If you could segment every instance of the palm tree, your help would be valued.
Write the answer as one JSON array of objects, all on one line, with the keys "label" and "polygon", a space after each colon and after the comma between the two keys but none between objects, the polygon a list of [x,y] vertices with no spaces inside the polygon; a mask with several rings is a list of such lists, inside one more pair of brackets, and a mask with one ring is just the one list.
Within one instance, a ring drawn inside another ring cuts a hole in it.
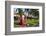
[{"label": "palm tree", "polygon": [[[24,9],[21,8],[18,8],[18,11],[20,16],[20,24],[21,26],[26,26],[26,18],[25,18],[24,11],[23,11]],[[24,17],[23,16],[24,16]],[[24,18],[24,19],[23,19]]]},{"label": "palm tree", "polygon": [[19,18],[20,22],[19,25],[22,25],[23,24],[22,21],[23,10],[20,8],[18,8],[18,12],[20,13],[18,13],[20,16],[20,20]]}]

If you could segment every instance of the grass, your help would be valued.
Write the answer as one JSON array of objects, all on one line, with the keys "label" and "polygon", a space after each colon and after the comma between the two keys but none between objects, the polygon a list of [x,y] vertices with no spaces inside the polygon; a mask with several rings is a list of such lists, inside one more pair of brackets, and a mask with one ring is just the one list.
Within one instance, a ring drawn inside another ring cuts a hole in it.
[{"label": "grass", "polygon": [[27,24],[29,24],[29,26],[37,26],[39,22],[39,19],[27,19]]},{"label": "grass", "polygon": [[[30,27],[34,27],[39,26],[39,19],[33,19],[35,18],[31,19],[27,19],[27,25]],[[19,27],[21,25],[16,25],[20,23],[16,23],[14,20],[14,27]]]}]

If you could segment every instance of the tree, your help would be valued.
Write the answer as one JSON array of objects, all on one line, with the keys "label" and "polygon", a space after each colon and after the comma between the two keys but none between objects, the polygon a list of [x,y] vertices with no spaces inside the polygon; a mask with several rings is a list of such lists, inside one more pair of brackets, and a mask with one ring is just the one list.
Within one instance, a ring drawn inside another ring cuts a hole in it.
[{"label": "tree", "polygon": [[30,9],[29,14],[33,14],[31,15],[39,17],[39,13],[38,9]]},{"label": "tree", "polygon": [[22,8],[18,8],[19,15],[22,15],[23,13],[23,12]]},{"label": "tree", "polygon": [[32,12],[33,15],[39,17],[39,13],[38,9],[33,9]]}]

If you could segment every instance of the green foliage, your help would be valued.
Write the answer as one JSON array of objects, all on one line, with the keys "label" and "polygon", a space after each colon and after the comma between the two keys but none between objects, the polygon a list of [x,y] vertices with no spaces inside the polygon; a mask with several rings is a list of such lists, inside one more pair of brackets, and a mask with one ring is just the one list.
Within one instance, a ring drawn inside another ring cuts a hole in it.
[{"label": "green foliage", "polygon": [[35,16],[39,17],[39,13],[38,9],[29,9],[32,11],[29,11],[29,14],[33,14],[31,15]]},{"label": "green foliage", "polygon": [[18,8],[19,15],[23,15],[23,10],[20,8]]}]

